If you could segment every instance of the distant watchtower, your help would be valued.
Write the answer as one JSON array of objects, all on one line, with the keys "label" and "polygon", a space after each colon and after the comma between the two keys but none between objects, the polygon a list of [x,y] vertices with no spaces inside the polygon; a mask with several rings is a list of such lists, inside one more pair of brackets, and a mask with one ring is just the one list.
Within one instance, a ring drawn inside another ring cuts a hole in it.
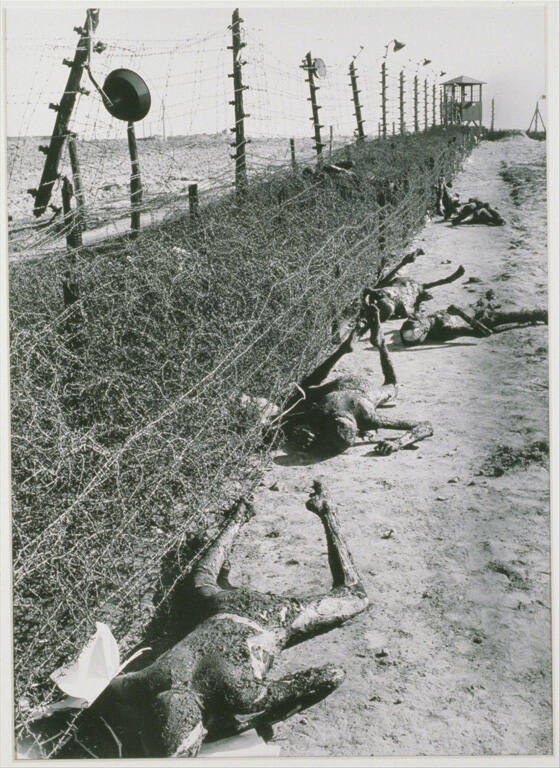
[{"label": "distant watchtower", "polygon": [[442,106],[442,113],[443,121],[448,124],[470,124],[471,120],[475,124],[482,125],[482,86],[484,82],[465,76],[459,76],[443,83]]}]

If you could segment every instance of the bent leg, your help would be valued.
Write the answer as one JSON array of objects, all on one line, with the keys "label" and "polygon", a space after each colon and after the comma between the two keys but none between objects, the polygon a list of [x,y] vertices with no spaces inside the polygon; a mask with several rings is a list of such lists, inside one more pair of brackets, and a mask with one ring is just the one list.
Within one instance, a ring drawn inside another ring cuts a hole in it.
[{"label": "bent leg", "polygon": [[[320,517],[325,533],[327,543],[328,559],[332,577],[332,588],[330,592],[315,596],[300,598],[286,598],[291,611],[290,625],[283,643],[284,647],[299,643],[309,637],[326,631],[343,623],[366,609],[369,603],[360,575],[354,563],[343,535],[334,505],[319,481],[314,481],[314,490],[305,506]],[[295,606],[297,611],[293,612]]]},{"label": "bent leg", "polygon": [[222,590],[219,583],[225,575],[227,581],[228,557],[236,537],[242,525],[254,515],[254,509],[242,499],[236,503],[233,513],[216,539],[202,557],[193,570],[193,579],[195,591],[198,597],[207,598]]},{"label": "bent leg", "polygon": [[377,303],[367,306],[367,320],[370,333],[370,340],[373,346],[378,348],[380,357],[380,361],[384,379],[384,386],[396,385],[397,381],[396,374],[385,343],[385,339],[381,327],[381,321],[380,310]]}]

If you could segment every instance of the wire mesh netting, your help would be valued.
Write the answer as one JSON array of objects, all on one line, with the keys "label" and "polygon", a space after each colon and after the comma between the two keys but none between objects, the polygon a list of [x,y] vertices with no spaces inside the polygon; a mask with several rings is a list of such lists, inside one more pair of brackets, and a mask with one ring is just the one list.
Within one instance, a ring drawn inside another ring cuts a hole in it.
[{"label": "wire mesh netting", "polygon": [[[109,622],[124,653],[147,641],[156,650],[166,643],[166,611],[197,557],[221,523],[229,503],[255,487],[267,457],[258,412],[243,405],[243,394],[280,403],[332,342],[332,332],[357,311],[356,299],[364,285],[373,283],[382,265],[401,253],[434,203],[433,187],[441,176],[451,178],[471,143],[468,131],[438,128],[385,141],[354,142],[356,125],[348,68],[330,68],[318,91],[326,156],[336,162],[351,160],[352,172],[333,177],[315,171],[308,84],[298,61],[292,68],[268,56],[255,33],[244,33],[247,128],[249,188],[242,203],[233,193],[232,131],[231,30],[174,41],[108,41],[92,65],[99,82],[117,66],[139,71],[152,89],[152,112],[137,128],[145,220],[157,220],[133,241],[118,232],[118,222],[130,219],[130,165],[124,124],[111,118],[96,93],[79,94],[69,128],[76,134],[88,230],[104,227],[102,243],[65,252],[63,239],[71,224],[52,209],[37,226],[27,188],[38,185],[43,160],[34,131],[36,113],[59,99],[68,73],[45,65],[46,57],[71,55],[70,41],[8,41],[9,73],[33,50],[36,75],[24,104],[8,94],[8,108],[16,111],[21,131],[7,142],[11,265],[10,280],[14,618],[16,719],[19,732],[29,735],[33,708],[58,696],[47,675],[78,653],[96,620]],[[359,85],[370,137],[379,121],[380,85],[363,76]],[[387,124],[400,126],[399,70],[387,68]],[[44,754],[54,755],[70,732],[66,724],[43,741]],[[201,202],[197,217],[185,215],[190,183],[198,183]],[[64,304],[62,285],[76,285],[75,302]],[[72,178],[66,150],[59,173]],[[292,166],[289,137],[295,138],[297,166]],[[60,180],[51,199],[56,210],[60,194]],[[406,129],[412,122],[408,92]]]},{"label": "wire mesh netting", "polygon": [[[234,183],[232,81],[231,29],[225,26],[214,33],[175,40],[158,41],[112,40],[101,35],[104,51],[92,54],[91,67],[99,84],[115,68],[129,68],[140,73],[150,88],[153,103],[148,117],[136,124],[142,191],[142,224],[183,212],[187,205],[189,184],[197,183],[202,203],[232,189]],[[9,38],[7,45],[8,77],[7,110],[12,134],[8,139],[8,182],[9,244],[11,253],[22,257],[57,244],[62,248],[66,229],[60,206],[62,177],[73,179],[68,150],[64,150],[48,211],[36,221],[33,215],[34,197],[27,191],[37,188],[45,158],[38,146],[48,146],[49,137],[39,133],[55,121],[48,104],[58,104],[69,73],[61,60],[71,60],[76,40],[71,36],[51,41]],[[289,66],[268,53],[257,32],[242,26],[243,78],[247,137],[246,161],[249,177],[272,168],[286,168],[291,162],[289,139],[294,138],[297,162],[310,164],[315,158],[308,85],[299,60]],[[84,204],[83,217],[86,228],[104,236],[127,228],[130,217],[130,166],[125,123],[110,117],[100,97],[84,72],[78,97],[67,129],[75,134]],[[389,57],[385,93],[387,134],[400,133],[399,72],[404,71],[404,131],[414,131],[414,73],[420,71],[418,106],[420,130],[433,123],[433,86],[437,81],[437,73],[408,60],[398,65]],[[328,66],[326,77],[317,79],[323,142],[328,154],[351,141],[357,130],[348,66]],[[383,57],[379,56],[374,70],[359,72],[360,60],[356,61],[366,133],[374,137],[382,128],[380,70]],[[16,76],[24,62],[32,62],[24,98]]]}]

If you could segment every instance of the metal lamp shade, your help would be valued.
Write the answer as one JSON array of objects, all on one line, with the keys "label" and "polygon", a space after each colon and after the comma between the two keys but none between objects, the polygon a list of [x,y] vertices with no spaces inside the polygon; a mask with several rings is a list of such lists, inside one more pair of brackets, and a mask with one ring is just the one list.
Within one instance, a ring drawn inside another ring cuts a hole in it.
[{"label": "metal lamp shade", "polygon": [[113,117],[128,122],[135,122],[141,120],[148,114],[151,104],[151,98],[149,90],[144,80],[136,73],[127,69],[118,69],[111,72],[104,81],[103,90],[112,104],[105,103],[106,108]]}]

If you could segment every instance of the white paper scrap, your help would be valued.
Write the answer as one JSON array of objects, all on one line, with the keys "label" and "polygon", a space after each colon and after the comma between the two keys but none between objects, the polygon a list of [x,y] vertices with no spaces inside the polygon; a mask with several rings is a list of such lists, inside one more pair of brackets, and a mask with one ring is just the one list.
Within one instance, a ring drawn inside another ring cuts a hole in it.
[{"label": "white paper scrap", "polygon": [[64,665],[53,672],[50,677],[62,691],[71,697],[84,700],[87,707],[91,705],[109,684],[113,678],[119,674],[126,665],[150,648],[142,648],[121,664],[117,642],[106,624],[96,621],[96,633],[89,640],[76,661],[68,665]]}]

